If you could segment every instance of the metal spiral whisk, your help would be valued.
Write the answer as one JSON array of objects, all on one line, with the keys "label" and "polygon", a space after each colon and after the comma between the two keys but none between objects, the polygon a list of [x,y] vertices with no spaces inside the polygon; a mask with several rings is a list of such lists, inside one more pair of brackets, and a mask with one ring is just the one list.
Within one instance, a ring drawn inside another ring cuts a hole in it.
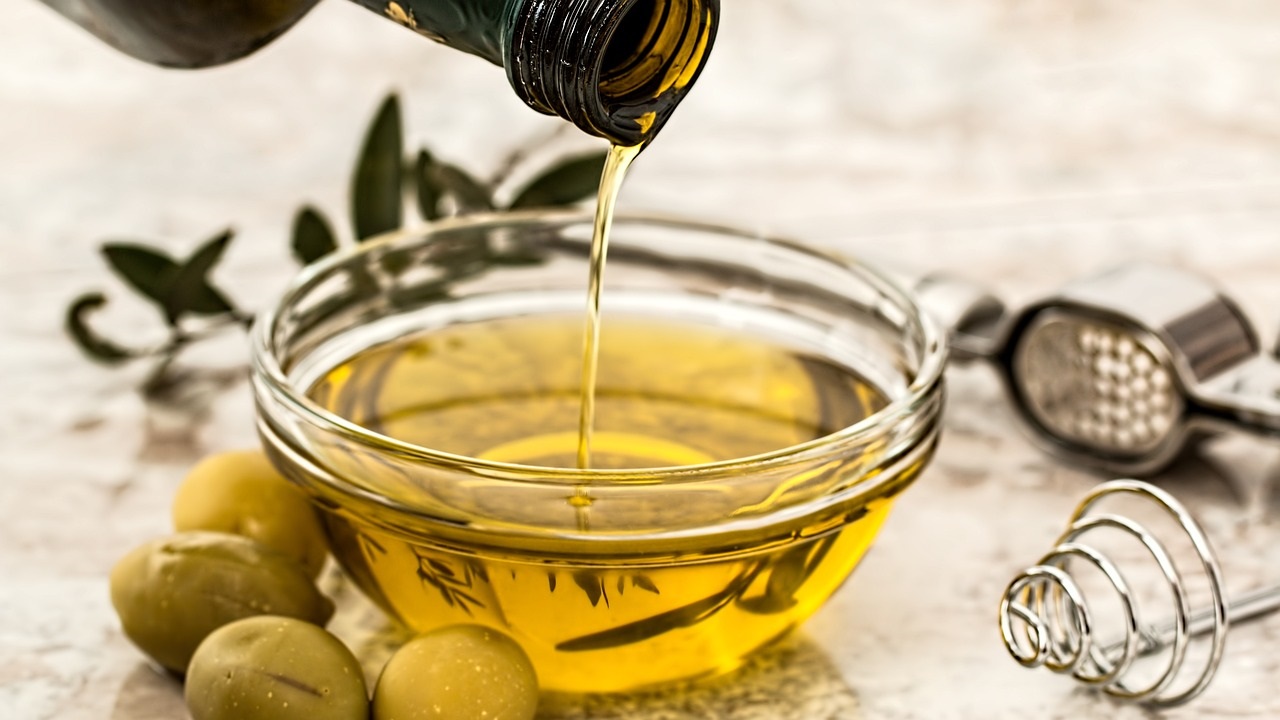
[{"label": "metal spiral whisk", "polygon": [[[1241,622],[1280,608],[1280,586],[1264,588],[1230,602],[1224,596],[1221,566],[1202,528],[1184,506],[1164,490],[1134,480],[1118,480],[1102,484],[1082,500],[1055,547],[1035,565],[1019,574],[1006,588],[999,610],[1001,633],[1008,652],[1025,667],[1043,667],[1071,676],[1116,698],[1162,707],[1184,704],[1203,692],[1211,681],[1221,661],[1230,622]],[[1086,535],[1101,528],[1112,528],[1137,539],[1151,555],[1171,593],[1172,609],[1169,620],[1159,625],[1144,625],[1134,590],[1116,564],[1103,552],[1087,543]],[[1189,568],[1203,576],[1208,585],[1208,606],[1193,612],[1183,573],[1164,543],[1145,526],[1126,516],[1096,511],[1101,500],[1120,493],[1144,498],[1176,521],[1198,555],[1198,567]],[[1072,560],[1088,563],[1101,572],[1118,597],[1124,621],[1124,636],[1106,645],[1094,638],[1096,619],[1076,578],[1068,570]],[[1137,659],[1157,655],[1163,656],[1164,672],[1145,685],[1135,686],[1125,681]],[[1208,654],[1200,668],[1186,668],[1191,638],[1210,633]]]}]

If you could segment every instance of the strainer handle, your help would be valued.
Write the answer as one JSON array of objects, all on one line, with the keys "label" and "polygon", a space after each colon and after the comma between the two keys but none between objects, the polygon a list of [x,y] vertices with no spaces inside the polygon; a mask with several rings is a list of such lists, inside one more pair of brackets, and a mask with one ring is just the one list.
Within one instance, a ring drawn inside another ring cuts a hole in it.
[{"label": "strainer handle", "polygon": [[1280,436],[1280,358],[1266,354],[1258,355],[1202,385],[1191,393],[1203,408],[1228,425],[1250,432],[1271,437]]},{"label": "strainer handle", "polygon": [[1008,315],[1005,304],[987,289],[963,278],[943,273],[931,273],[915,279],[913,285],[919,303],[948,333],[950,360],[962,363],[992,358],[1000,348],[1001,330]]}]

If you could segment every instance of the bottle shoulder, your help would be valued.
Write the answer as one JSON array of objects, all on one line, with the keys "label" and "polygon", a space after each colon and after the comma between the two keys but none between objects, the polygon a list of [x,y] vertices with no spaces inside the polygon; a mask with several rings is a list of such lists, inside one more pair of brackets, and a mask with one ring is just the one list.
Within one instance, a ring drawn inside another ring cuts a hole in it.
[{"label": "bottle shoulder", "polygon": [[266,45],[292,26],[316,4],[317,0],[188,0],[181,2],[170,0],[43,0],[44,3],[113,47],[141,60],[166,67],[195,68],[223,64],[243,57]]}]

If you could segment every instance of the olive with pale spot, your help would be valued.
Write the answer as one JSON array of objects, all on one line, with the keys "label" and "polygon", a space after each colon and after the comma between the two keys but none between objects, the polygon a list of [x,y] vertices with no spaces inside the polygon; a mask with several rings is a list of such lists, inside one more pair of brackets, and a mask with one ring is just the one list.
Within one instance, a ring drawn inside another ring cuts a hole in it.
[{"label": "olive with pale spot", "polygon": [[282,476],[259,449],[218,453],[204,458],[190,471],[177,491],[172,508],[173,523],[176,531],[204,530],[230,533],[246,536],[295,559],[314,579],[322,569],[328,554],[328,547],[319,517],[312,503],[301,489]]},{"label": "olive with pale spot", "polygon": [[213,632],[197,649],[191,661],[183,693],[193,720],[369,720],[369,702],[361,666],[350,650],[332,634],[310,623],[285,617],[259,616],[234,622]]},{"label": "olive with pale spot", "polygon": [[535,671],[526,653],[512,638],[495,629],[478,625],[454,625],[435,630],[412,640],[397,651],[384,667],[375,689],[373,703],[373,720],[476,720],[530,720],[535,716],[539,695]]}]

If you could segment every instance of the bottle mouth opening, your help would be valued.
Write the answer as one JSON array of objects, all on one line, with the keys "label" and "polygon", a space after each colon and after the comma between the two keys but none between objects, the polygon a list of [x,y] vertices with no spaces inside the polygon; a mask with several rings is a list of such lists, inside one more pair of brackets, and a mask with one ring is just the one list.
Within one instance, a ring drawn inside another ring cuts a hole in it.
[{"label": "bottle mouth opening", "polygon": [[651,134],[674,108],[703,65],[711,40],[711,24],[699,19],[704,4],[698,0],[634,0],[624,10],[620,21],[605,41],[605,49],[599,71],[599,90],[606,112],[622,121],[634,122],[645,136]]},{"label": "bottle mouth opening", "polygon": [[699,75],[713,43],[718,20],[719,0],[553,0],[545,7],[520,17],[515,24],[508,73],[517,93],[534,109],[570,120],[587,133],[603,137],[619,145],[632,146],[648,143],[669,117]]}]

